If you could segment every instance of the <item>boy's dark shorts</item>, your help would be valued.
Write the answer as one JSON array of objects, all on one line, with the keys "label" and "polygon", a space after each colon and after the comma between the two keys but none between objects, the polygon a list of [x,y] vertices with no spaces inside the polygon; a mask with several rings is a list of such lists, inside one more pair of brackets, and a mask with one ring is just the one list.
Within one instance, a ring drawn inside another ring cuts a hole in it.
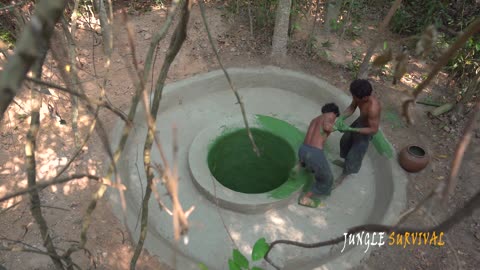
[{"label": "boy's dark shorts", "polygon": [[304,144],[299,148],[298,155],[300,163],[305,169],[314,174],[316,181],[312,188],[312,192],[317,195],[329,195],[333,184],[333,175],[330,168],[329,163],[327,159],[323,150],[306,144]]}]

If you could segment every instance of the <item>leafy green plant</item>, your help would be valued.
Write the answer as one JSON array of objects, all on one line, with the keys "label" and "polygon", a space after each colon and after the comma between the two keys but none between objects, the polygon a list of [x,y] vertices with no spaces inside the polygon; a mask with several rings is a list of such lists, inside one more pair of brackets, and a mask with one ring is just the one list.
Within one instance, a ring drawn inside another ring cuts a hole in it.
[{"label": "leafy green plant", "polygon": [[342,28],[342,22],[340,22],[334,19],[332,19],[331,21],[330,19],[329,25],[330,23],[330,27],[333,32],[337,32],[338,30]]},{"label": "leafy green plant", "polygon": [[252,250],[252,259],[253,261],[257,261],[263,258],[266,254],[270,246],[269,245],[266,241],[265,238],[261,238],[257,240]]},{"label": "leafy green plant", "polygon": [[0,40],[4,42],[8,45],[12,45],[15,42],[13,37],[11,33],[7,31],[1,31],[0,34]]},{"label": "leafy green plant", "polygon": [[410,1],[405,1],[393,16],[391,23],[391,27],[392,31],[401,34],[414,34],[422,32],[427,26],[432,24],[437,25],[441,24],[441,18],[448,18],[447,7],[445,1],[431,0],[423,1],[425,0],[414,0]]},{"label": "leafy green plant", "polygon": [[[250,269],[250,262],[238,249],[234,249],[231,256],[228,261],[229,270],[265,270],[257,266],[252,266]],[[256,241],[253,247],[251,257],[252,261],[257,261],[263,259],[267,252],[269,248],[269,244],[266,242],[265,238],[261,238]],[[208,268],[204,263],[198,264],[199,270],[208,270]]]},{"label": "leafy green plant", "polygon": [[458,52],[456,56],[451,59],[450,60],[447,66],[447,69],[453,78],[459,78],[461,79],[475,76],[477,71],[480,67],[480,37],[473,37],[468,40],[463,48]]},{"label": "leafy green plant", "polygon": [[[250,263],[249,261],[241,252],[236,249],[234,249],[232,253],[232,258],[228,260],[229,270],[262,270],[264,269],[254,266],[250,269]],[[254,252],[252,250],[252,259],[254,258],[258,260],[264,257],[257,254],[254,257]]]}]

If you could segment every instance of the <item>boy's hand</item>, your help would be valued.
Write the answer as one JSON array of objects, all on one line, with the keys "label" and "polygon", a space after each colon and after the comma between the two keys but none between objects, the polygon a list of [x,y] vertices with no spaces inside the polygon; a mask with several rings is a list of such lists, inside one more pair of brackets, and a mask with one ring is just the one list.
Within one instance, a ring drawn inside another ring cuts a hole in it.
[{"label": "boy's hand", "polygon": [[335,121],[334,127],[334,131],[347,132],[349,131],[356,132],[358,131],[358,128],[353,128],[347,125],[344,121],[345,117],[341,116]]},{"label": "boy's hand", "polygon": [[343,117],[339,117],[335,122],[334,127],[334,131],[338,131],[343,132],[348,131],[345,129],[350,128],[345,124],[344,119]]}]

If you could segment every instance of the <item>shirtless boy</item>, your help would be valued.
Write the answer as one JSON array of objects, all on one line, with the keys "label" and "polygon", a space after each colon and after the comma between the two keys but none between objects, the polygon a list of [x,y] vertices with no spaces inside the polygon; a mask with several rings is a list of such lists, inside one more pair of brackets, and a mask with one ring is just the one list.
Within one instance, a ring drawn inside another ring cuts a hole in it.
[{"label": "shirtless boy", "polygon": [[326,157],[323,151],[323,147],[326,140],[330,133],[334,131],[334,124],[339,114],[339,108],[334,103],[324,104],[321,110],[322,114],[311,121],[303,144],[299,149],[298,153],[300,164],[303,167],[314,174],[316,180],[311,190],[302,196],[299,201],[299,204],[311,207],[317,207],[318,203],[317,196],[330,194],[333,182],[333,176]]},{"label": "shirtless boy", "polygon": [[[352,95],[352,102],[338,119],[335,125],[338,131],[344,132],[340,142],[340,155],[345,161],[343,165],[343,173],[336,181],[335,186],[338,186],[348,175],[358,173],[361,167],[363,159],[367,151],[371,138],[378,132],[381,112],[381,106],[378,100],[372,95],[372,86],[367,80],[357,79],[350,84],[350,91]],[[343,121],[354,113],[357,107],[360,109],[360,117],[355,120],[349,127]]]}]

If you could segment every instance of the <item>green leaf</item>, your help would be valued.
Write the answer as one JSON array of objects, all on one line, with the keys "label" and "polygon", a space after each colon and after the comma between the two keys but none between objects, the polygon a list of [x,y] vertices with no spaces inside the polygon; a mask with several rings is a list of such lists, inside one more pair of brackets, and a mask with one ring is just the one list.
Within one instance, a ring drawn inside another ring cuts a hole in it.
[{"label": "green leaf", "polygon": [[199,270],[209,270],[207,266],[205,264],[201,263],[198,264]]},{"label": "green leaf", "polygon": [[230,259],[228,260],[229,270],[241,270],[241,269],[235,262]]},{"label": "green leaf", "polygon": [[269,244],[267,243],[266,242],[265,238],[259,238],[254,245],[252,252],[252,259],[253,261],[257,261],[263,258],[267,252],[269,248]]},{"label": "green leaf", "polygon": [[265,270],[262,268],[258,267],[254,267],[249,270]]},{"label": "green leaf", "polygon": [[234,249],[233,252],[233,261],[239,266],[243,268],[249,268],[249,262],[247,258],[240,252],[236,249]]},{"label": "green leaf", "polygon": [[383,50],[386,50],[388,48],[388,44],[387,41],[384,41],[383,48]]}]

